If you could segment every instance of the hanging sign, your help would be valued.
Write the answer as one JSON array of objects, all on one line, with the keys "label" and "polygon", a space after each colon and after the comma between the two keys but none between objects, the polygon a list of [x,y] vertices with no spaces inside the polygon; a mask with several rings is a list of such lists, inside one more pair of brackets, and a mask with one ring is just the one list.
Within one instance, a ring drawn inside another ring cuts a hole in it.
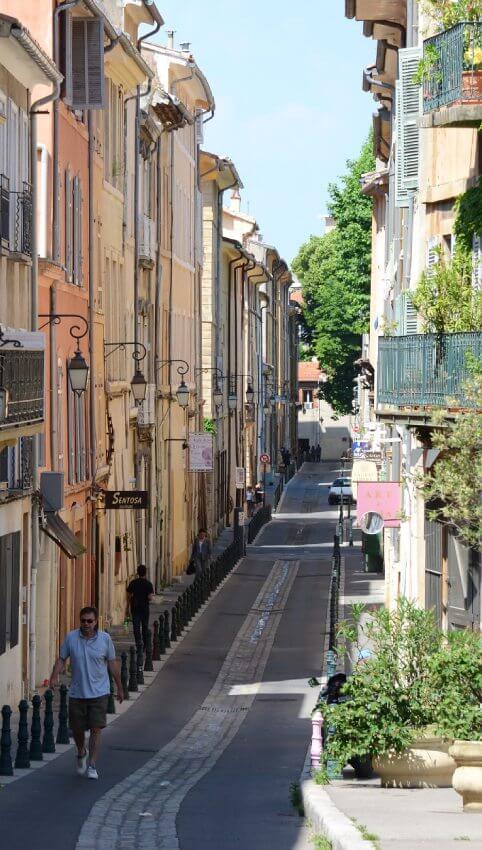
[{"label": "hanging sign", "polygon": [[209,432],[189,433],[189,469],[193,472],[212,471],[214,467],[213,435]]},{"label": "hanging sign", "polygon": [[149,505],[148,491],[104,491],[104,497],[105,501],[104,505],[106,510],[125,509],[147,509]]},{"label": "hanging sign", "polygon": [[352,490],[354,499],[357,500],[357,488],[358,482],[367,481],[377,481],[378,479],[377,465],[373,461],[365,460],[354,460],[352,470]]},{"label": "hanging sign", "polygon": [[244,489],[245,485],[245,469],[241,467],[236,467],[235,472],[235,483],[236,489]]},{"label": "hanging sign", "polygon": [[399,482],[365,482],[358,482],[357,503],[357,519],[360,524],[364,515],[370,513],[379,514],[384,521],[384,527],[400,527],[401,501],[401,486]]}]

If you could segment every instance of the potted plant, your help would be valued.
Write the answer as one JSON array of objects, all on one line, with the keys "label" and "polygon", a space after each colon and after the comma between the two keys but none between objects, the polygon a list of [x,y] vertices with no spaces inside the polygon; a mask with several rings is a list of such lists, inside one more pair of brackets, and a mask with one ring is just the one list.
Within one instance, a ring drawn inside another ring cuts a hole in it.
[{"label": "potted plant", "polygon": [[[357,647],[359,655],[364,643],[370,642],[373,649],[372,655],[358,664],[343,690],[346,701],[327,707],[326,723],[336,731],[328,743],[328,756],[343,765],[362,754],[372,757],[373,766],[385,787],[449,787],[456,764],[448,750],[460,728],[452,714],[446,711],[445,681],[451,679],[450,694],[457,693],[461,702],[467,696],[466,670],[457,657],[459,636],[447,639],[439,629],[432,612],[419,609],[407,599],[401,599],[395,611],[377,610],[364,625],[361,606],[354,606],[353,622],[342,626],[341,630],[344,640]],[[468,727],[472,729],[470,713],[467,718]]]},{"label": "potted plant", "polygon": [[480,633],[457,631],[448,635],[447,640],[431,661],[431,674],[437,685],[437,725],[440,732],[445,735],[449,734],[455,739],[449,751],[456,764],[456,769],[453,775],[452,782],[454,789],[462,796],[464,811],[482,811],[482,647]]}]

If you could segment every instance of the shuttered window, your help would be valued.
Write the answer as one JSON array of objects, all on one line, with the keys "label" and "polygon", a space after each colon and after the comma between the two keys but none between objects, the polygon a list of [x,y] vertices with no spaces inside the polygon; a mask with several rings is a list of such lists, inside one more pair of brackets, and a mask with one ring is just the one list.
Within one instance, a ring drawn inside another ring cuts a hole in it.
[{"label": "shuttered window", "polygon": [[102,20],[95,18],[84,18],[74,17],[69,11],[64,14],[65,21],[62,27],[62,70],[64,74],[63,94],[65,102],[75,110],[84,109],[104,109],[104,26]]},{"label": "shuttered window", "polygon": [[121,192],[124,187],[124,103],[122,90],[109,79],[106,79],[106,108],[104,114],[104,176],[107,181]]},{"label": "shuttered window", "polygon": [[20,569],[20,532],[15,532],[0,537],[0,655],[4,653],[7,649],[12,648],[18,644],[19,635]]},{"label": "shuttered window", "polygon": [[67,280],[79,286],[83,284],[83,242],[82,238],[83,218],[83,206],[82,183],[79,176],[72,177],[71,173],[68,168],[65,173],[65,267]]},{"label": "shuttered window", "polygon": [[413,82],[422,54],[422,48],[417,47],[404,49],[399,51],[399,79],[396,85],[396,204],[400,207],[405,207],[409,205],[409,194],[418,188],[419,176],[420,134],[418,123],[422,110],[422,90],[420,85]]},{"label": "shuttered window", "polygon": [[87,436],[87,420],[86,393],[78,395],[71,390],[70,383],[68,383],[68,426],[69,484],[77,484],[87,479],[89,474]]}]

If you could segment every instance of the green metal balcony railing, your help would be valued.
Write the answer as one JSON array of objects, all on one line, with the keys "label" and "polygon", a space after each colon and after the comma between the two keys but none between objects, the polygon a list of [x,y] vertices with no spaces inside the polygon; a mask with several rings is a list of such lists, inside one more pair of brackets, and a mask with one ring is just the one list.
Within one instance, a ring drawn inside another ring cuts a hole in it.
[{"label": "green metal balcony railing", "polygon": [[464,22],[424,41],[424,59],[426,66],[426,78],[423,85],[423,108],[425,113],[431,112],[445,106],[456,103],[465,104],[482,103],[482,22]]},{"label": "green metal balcony railing", "polygon": [[470,363],[475,359],[482,361],[482,333],[458,333],[454,334],[430,334],[393,337],[380,337],[379,342],[377,403],[400,407],[440,407],[469,408],[474,406],[474,402],[466,396],[464,386],[471,376]]},{"label": "green metal balcony railing", "polygon": [[10,350],[0,349],[0,386],[8,391],[8,404],[6,416],[0,419],[0,431],[13,425],[32,424],[43,420],[44,416],[44,351],[18,349]]}]

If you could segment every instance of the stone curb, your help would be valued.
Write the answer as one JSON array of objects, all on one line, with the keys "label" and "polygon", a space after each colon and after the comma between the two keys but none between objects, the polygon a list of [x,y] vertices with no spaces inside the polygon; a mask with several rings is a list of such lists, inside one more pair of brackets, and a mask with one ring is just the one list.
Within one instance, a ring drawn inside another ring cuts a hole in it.
[{"label": "stone curb", "polygon": [[305,815],[310,822],[313,832],[329,839],[334,850],[374,850],[373,843],[362,838],[360,834],[349,818],[338,809],[322,786],[317,785],[311,777],[310,758],[310,750],[308,753],[300,783]]}]

